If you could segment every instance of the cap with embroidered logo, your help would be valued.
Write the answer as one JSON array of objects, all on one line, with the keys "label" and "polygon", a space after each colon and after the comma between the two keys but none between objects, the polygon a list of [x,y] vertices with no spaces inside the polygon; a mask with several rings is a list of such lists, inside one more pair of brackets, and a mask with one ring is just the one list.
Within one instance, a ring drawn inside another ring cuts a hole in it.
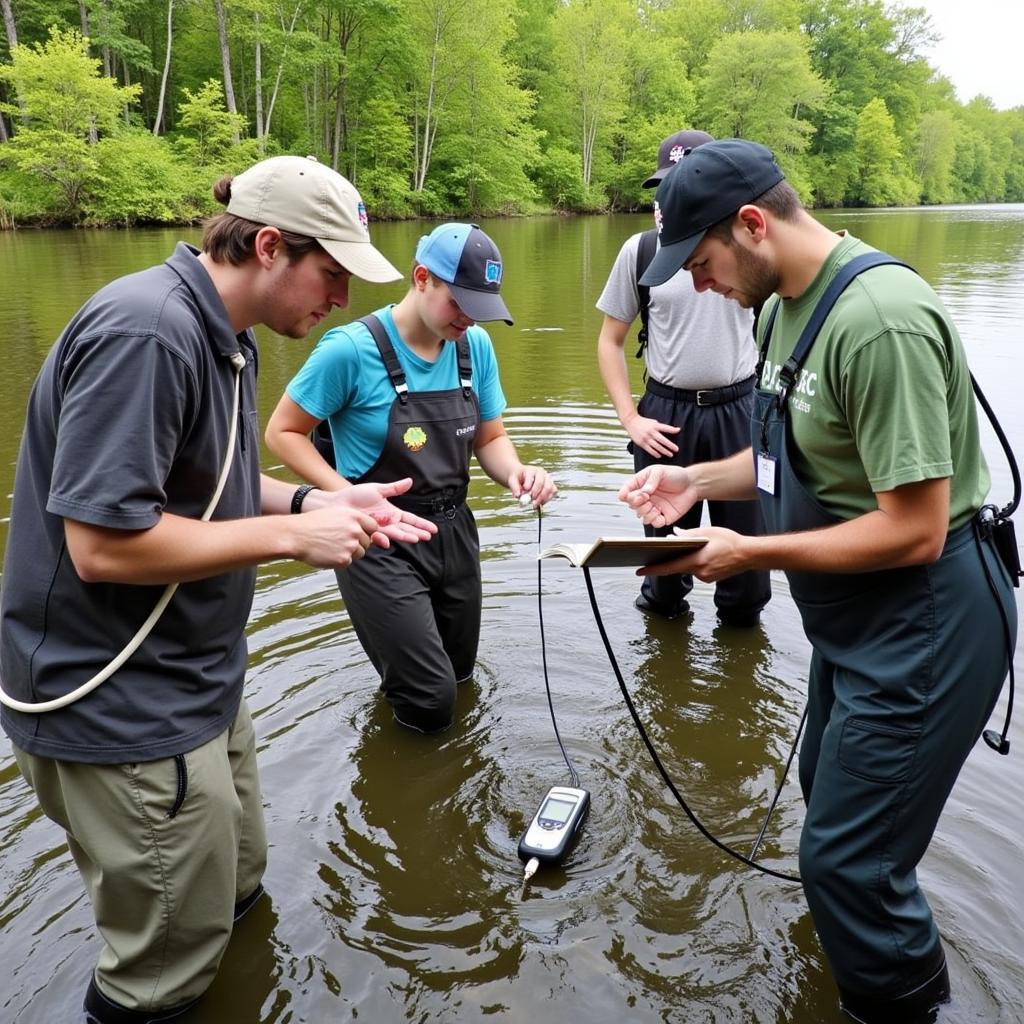
[{"label": "cap with embroidered logo", "polygon": [[642,187],[649,188],[656,186],[681,158],[697,147],[710,142],[714,141],[714,136],[699,130],[681,130],[665,138],[659,148],[657,169],[642,183]]},{"label": "cap with embroidered logo", "polygon": [[244,219],[315,239],[328,254],[354,275],[370,282],[381,283],[399,280],[403,275],[371,244],[366,209],[358,191],[346,178],[314,158],[285,155],[264,159],[233,178],[227,212]]},{"label": "cap with embroidered logo", "polygon": [[503,267],[500,252],[488,235],[475,224],[447,223],[437,227],[428,235],[421,237],[416,249],[415,260],[448,285],[453,297],[467,317],[478,322],[501,320],[511,326],[513,322],[511,315],[500,295]]},{"label": "cap with embroidered logo", "polygon": [[727,139],[703,144],[681,159],[666,175],[657,190],[655,215],[658,222],[659,249],[638,283],[650,287],[665,283],[687,263],[709,228],[732,215],[744,205],[752,202],[785,178],[771,151],[763,145],[743,139]]}]

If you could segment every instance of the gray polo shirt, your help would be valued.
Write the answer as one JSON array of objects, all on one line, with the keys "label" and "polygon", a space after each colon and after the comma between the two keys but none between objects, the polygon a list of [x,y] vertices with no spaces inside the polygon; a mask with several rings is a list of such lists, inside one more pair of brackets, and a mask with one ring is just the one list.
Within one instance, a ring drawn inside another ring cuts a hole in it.
[{"label": "gray polo shirt", "polygon": [[[684,389],[708,389],[726,386],[744,380],[753,374],[757,357],[752,331],[753,314],[734,301],[710,291],[699,293],[694,289],[691,274],[681,270],[661,286],[651,287],[649,295],[649,337],[645,357],[649,376],[668,386]],[[636,264],[640,235],[635,233],[623,244],[596,305],[601,312],[626,323],[632,323],[639,313]]]},{"label": "gray polo shirt", "polygon": [[[247,360],[242,375],[238,441],[226,485],[213,519],[233,519],[258,514],[260,506],[259,443],[255,401],[256,347],[250,332],[235,336],[221,300],[195,249],[180,243],[167,263],[114,281],[94,295],[72,319],[45,360],[31,392],[17,466],[11,519],[0,594],[0,677],[8,694],[34,703],[59,697],[90,678],[118,654],[153,609],[164,587],[82,582],[72,565],[64,541],[64,519],[115,529],[142,530],[155,526],[164,512],[199,519],[212,496],[227,449],[234,378],[229,356],[241,350]],[[4,707],[0,721],[13,743],[33,754],[69,761],[112,763],[152,760],[195,749],[228,727],[239,705],[247,660],[244,630],[254,591],[254,568],[181,585],[148,639],[112,677],[70,707],[42,714],[20,714]]]}]

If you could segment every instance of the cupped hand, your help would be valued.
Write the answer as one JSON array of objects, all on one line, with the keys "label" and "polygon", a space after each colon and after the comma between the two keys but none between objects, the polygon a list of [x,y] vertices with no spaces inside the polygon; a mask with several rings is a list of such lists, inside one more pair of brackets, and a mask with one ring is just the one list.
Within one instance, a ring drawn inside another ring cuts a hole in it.
[{"label": "cupped hand", "polygon": [[542,506],[557,494],[557,487],[547,470],[540,466],[529,465],[521,466],[510,475],[508,482],[508,486],[513,496],[518,499],[525,494],[529,496],[534,507]]},{"label": "cupped hand", "polygon": [[666,465],[653,465],[642,470],[627,481],[618,492],[618,499],[629,505],[644,524],[656,527],[663,527],[679,520],[701,498],[685,467]]},{"label": "cupped hand", "polygon": [[429,540],[437,531],[436,523],[402,509],[387,500],[409,490],[413,482],[410,477],[391,482],[358,484],[333,494],[338,495],[334,500],[366,514],[375,520],[377,528],[372,535],[373,544],[386,549],[392,541],[410,543]]}]

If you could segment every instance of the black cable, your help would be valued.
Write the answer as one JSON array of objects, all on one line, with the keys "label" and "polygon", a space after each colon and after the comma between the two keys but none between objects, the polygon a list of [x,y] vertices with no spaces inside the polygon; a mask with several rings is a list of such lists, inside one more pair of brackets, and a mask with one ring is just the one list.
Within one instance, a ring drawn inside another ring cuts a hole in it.
[{"label": "black cable", "polygon": [[[582,568],[595,620],[611,665],[628,710],[638,731],[662,778],[684,812],[700,833],[714,845],[730,856],[758,871],[785,881],[800,883],[800,876],[777,871],[758,863],[722,842],[707,829],[692,810],[674,784],[663,765],[637,713],[616,660],[601,618],[588,567]],[[780,791],[785,779],[784,775],[779,784]],[[793,750],[797,746],[794,739]]]},{"label": "black cable", "polygon": [[1011,720],[1015,689],[1015,677],[1013,661],[1014,650],[1008,618],[985,559],[982,545],[981,526],[976,517],[973,523],[973,535],[987,583],[998,609],[1002,625],[1008,660],[1008,675],[1009,683],[1006,713],[1001,734],[996,734],[991,730],[984,730],[983,737],[986,744],[999,753],[1005,755],[1009,753],[1009,743],[1007,738]]},{"label": "black cable", "polygon": [[777,786],[763,823],[748,855],[750,860],[754,860],[780,796],[785,780],[788,776],[806,720],[808,711],[808,704],[806,703],[793,740],[781,778]]},{"label": "black cable", "polygon": [[1020,502],[1022,490],[1020,472],[1010,444],[999,422],[975,378],[971,375],[971,383],[976,397],[985,412],[1002,447],[1010,469],[1013,491],[1012,499],[1004,508],[998,511],[997,518],[1009,518],[1016,510]]},{"label": "black cable", "polygon": [[558,729],[556,716],[553,704],[546,657],[546,647],[542,606],[542,566],[543,560],[539,557],[541,549],[542,510],[540,505],[537,505],[537,543],[538,547],[537,570],[537,595],[539,628],[544,682],[554,733],[563,757],[569,770],[571,786],[575,788],[580,788],[578,774],[564,746]]}]

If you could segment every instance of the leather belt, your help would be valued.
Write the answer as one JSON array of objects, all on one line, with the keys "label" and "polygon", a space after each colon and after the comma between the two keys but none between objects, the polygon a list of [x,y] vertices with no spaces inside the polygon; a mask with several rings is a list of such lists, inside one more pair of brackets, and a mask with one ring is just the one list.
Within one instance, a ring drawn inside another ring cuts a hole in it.
[{"label": "leather belt", "polygon": [[755,385],[756,375],[752,375],[744,380],[720,388],[691,390],[670,387],[652,378],[648,379],[646,386],[648,391],[658,396],[676,401],[690,402],[702,407],[729,403],[752,392]]}]

